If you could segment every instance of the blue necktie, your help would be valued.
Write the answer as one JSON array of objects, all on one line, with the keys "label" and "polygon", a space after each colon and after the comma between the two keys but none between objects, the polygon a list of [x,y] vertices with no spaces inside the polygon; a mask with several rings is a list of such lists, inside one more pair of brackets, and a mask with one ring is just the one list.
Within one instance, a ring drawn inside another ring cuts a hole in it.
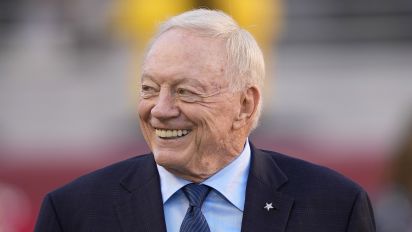
[{"label": "blue necktie", "polygon": [[201,211],[201,207],[203,202],[210,190],[208,186],[202,184],[200,185],[191,183],[183,187],[183,191],[189,201],[189,207],[181,225],[180,232],[210,232],[210,229],[204,216]]}]

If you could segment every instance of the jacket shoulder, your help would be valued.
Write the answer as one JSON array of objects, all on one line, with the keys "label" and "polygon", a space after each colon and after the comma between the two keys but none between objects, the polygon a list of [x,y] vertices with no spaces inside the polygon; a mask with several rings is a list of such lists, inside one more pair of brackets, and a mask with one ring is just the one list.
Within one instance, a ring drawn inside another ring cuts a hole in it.
[{"label": "jacket shoulder", "polygon": [[154,162],[152,154],[146,154],[137,156],[110,165],[81,176],[48,194],[53,195],[65,195],[68,197],[73,194],[80,193],[84,194],[88,192],[99,192],[102,194],[109,191],[107,190],[114,190],[120,187],[120,183],[122,179],[127,177],[130,173],[138,171],[144,167],[150,166]]},{"label": "jacket shoulder", "polygon": [[257,150],[260,159],[272,164],[268,166],[282,174],[286,180],[283,183],[277,190],[283,195],[291,197],[294,201],[288,224],[288,231],[371,231],[375,231],[374,216],[368,195],[358,184],[339,173],[329,168],[275,152],[262,150]]},{"label": "jacket shoulder", "polygon": [[319,194],[323,192],[331,195],[336,194],[347,194],[352,196],[364,191],[360,185],[338,172],[327,167],[296,158],[283,154],[266,150],[260,150],[262,155],[263,154],[276,163],[288,179],[287,183],[282,187],[292,192],[315,192]]}]

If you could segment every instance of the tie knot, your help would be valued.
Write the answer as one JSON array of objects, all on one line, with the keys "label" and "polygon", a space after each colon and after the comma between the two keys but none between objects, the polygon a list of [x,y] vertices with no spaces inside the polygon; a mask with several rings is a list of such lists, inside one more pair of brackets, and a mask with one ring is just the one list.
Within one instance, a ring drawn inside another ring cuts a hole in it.
[{"label": "tie knot", "polygon": [[202,184],[196,184],[192,183],[183,187],[183,191],[186,196],[188,198],[190,206],[202,207],[200,206],[204,203],[203,202],[210,190],[210,187],[207,186]]}]

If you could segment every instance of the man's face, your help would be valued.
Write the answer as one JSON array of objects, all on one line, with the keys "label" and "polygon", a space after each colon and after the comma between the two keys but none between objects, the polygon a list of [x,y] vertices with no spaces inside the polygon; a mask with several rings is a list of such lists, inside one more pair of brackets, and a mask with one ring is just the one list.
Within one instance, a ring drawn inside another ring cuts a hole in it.
[{"label": "man's face", "polygon": [[246,137],[232,126],[239,113],[241,105],[240,93],[230,91],[225,77],[226,61],[226,51],[224,43],[221,39],[201,37],[192,32],[179,29],[172,29],[161,35],[156,41],[148,53],[143,66],[141,82],[141,96],[138,107],[142,131],[145,138],[154,155],[156,162],[171,172],[184,178],[198,182],[210,176],[222,168],[235,158],[241,152]]}]

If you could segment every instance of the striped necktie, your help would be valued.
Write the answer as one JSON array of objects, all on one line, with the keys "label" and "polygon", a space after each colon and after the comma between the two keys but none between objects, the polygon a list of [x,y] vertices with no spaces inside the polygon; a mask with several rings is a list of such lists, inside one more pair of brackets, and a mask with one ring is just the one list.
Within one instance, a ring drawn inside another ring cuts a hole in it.
[{"label": "striped necktie", "polygon": [[203,202],[210,190],[208,186],[202,184],[200,185],[192,183],[183,187],[183,191],[189,201],[189,207],[181,225],[180,232],[210,232],[210,229],[204,216],[201,211],[201,209]]}]

